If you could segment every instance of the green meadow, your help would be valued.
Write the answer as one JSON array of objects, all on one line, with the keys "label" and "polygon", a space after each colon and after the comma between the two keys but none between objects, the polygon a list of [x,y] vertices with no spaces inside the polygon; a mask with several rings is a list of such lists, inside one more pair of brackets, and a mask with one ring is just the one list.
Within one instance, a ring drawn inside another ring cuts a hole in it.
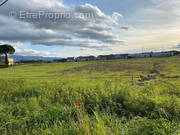
[{"label": "green meadow", "polygon": [[35,64],[19,65],[7,68],[0,66],[0,135],[180,135],[180,56],[173,56],[175,57],[154,58],[132,59],[125,60],[99,61],[72,63],[39,63]]}]

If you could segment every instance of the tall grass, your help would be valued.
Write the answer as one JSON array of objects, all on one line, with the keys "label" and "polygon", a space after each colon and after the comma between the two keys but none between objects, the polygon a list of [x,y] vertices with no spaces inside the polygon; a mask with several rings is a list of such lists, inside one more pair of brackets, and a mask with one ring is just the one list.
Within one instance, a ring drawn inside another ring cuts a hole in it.
[{"label": "tall grass", "polygon": [[[13,80],[9,81],[1,80],[0,83],[1,88],[0,103],[0,134],[49,134],[62,134],[66,135],[68,134],[72,135],[76,134],[87,135],[107,135],[111,134],[134,135],[138,135],[142,134],[147,135],[165,135],[178,134],[180,127],[179,123],[180,119],[180,103],[179,96],[173,93],[174,89],[169,86],[170,92],[166,89],[162,95],[162,90],[156,88],[156,82],[152,82],[142,87],[130,83],[126,84],[119,82],[105,81],[98,85],[89,87],[85,85],[79,84],[71,86],[71,80],[67,82],[62,80],[50,81],[39,83],[35,81],[29,84],[29,81],[20,79],[21,80]],[[167,83],[162,82],[157,82],[161,84],[167,85]],[[77,105],[79,101],[81,104]]]},{"label": "tall grass", "polygon": [[180,61],[179,57],[172,57],[170,58],[157,58],[137,59],[127,60],[101,61],[78,63],[50,64],[36,64],[24,65],[0,69],[0,135],[86,135],[180,135],[180,69]]}]

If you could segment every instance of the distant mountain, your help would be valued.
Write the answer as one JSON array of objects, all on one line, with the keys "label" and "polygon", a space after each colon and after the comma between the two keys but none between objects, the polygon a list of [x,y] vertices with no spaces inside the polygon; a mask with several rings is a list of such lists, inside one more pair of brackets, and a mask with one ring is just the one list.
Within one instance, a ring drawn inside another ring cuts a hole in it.
[{"label": "distant mountain", "polygon": [[59,59],[64,59],[60,57],[50,57],[36,56],[26,56],[14,55],[9,56],[13,58],[15,62],[20,61],[37,61],[41,60],[46,61],[51,61]]}]

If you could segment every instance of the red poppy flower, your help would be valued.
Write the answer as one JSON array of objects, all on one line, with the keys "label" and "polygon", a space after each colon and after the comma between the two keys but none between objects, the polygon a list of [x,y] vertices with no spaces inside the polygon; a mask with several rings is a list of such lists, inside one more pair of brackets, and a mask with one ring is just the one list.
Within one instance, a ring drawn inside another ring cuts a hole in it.
[{"label": "red poppy flower", "polygon": [[77,105],[79,106],[77,107],[81,107],[81,102],[79,100]]}]

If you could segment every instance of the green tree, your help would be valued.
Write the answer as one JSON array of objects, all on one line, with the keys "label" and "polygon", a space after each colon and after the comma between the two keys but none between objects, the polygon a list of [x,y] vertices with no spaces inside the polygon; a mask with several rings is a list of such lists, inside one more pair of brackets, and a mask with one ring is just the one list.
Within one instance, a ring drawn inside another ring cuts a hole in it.
[{"label": "green tree", "polygon": [[5,64],[8,65],[9,63],[8,58],[8,54],[14,54],[15,53],[15,49],[10,45],[4,44],[6,45],[0,45],[0,54],[4,54],[5,56]]}]

